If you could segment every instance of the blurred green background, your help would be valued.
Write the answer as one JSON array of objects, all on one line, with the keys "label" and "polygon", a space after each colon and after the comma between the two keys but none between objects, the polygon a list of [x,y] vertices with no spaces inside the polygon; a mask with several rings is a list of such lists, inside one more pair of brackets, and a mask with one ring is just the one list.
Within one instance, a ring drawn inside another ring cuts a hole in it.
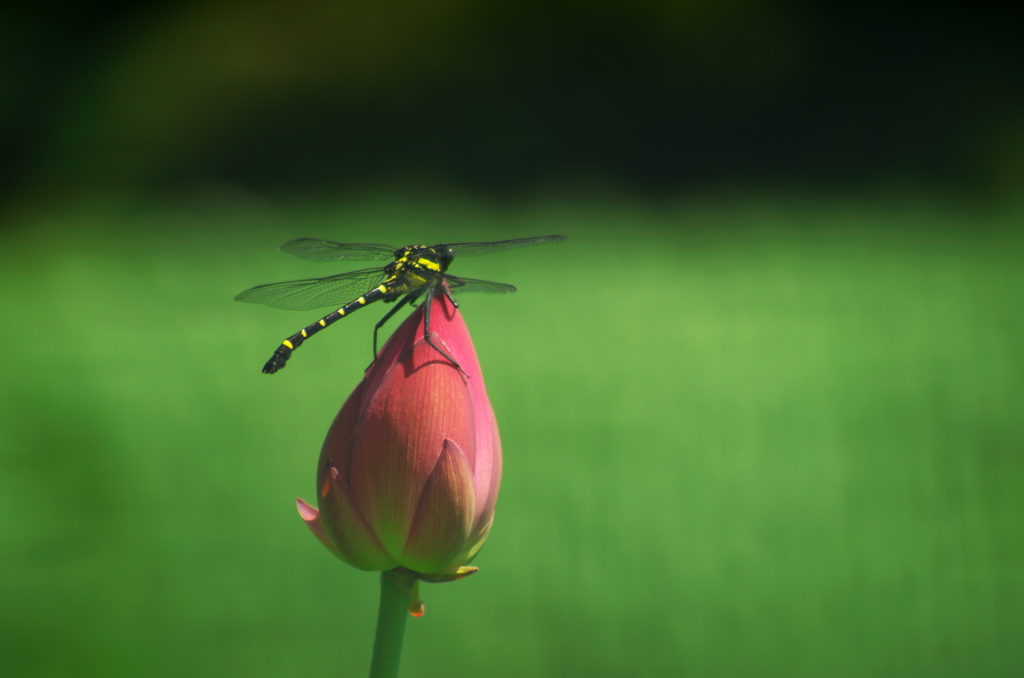
[{"label": "blurred green background", "polygon": [[401,675],[1012,676],[1024,675],[1024,265],[1024,94],[1018,25],[988,9],[953,8],[922,15],[903,3],[830,9],[800,2],[471,3],[215,2],[15,6],[0,16],[0,238],[0,306],[7,345],[0,389],[0,651],[6,676],[365,675],[378,595],[376,577],[340,565],[308,533],[293,507],[296,495],[312,500],[316,460],[328,424],[366,367],[377,310],[357,314],[302,348],[286,371],[269,378],[258,371],[279,341],[318,316],[232,303],[233,294],[255,284],[341,272],[273,251],[294,236],[400,244],[490,240],[564,232],[568,243],[454,262],[453,273],[517,284],[518,295],[461,299],[503,435],[506,468],[495,527],[470,580],[424,588],[427,616],[409,622]]}]

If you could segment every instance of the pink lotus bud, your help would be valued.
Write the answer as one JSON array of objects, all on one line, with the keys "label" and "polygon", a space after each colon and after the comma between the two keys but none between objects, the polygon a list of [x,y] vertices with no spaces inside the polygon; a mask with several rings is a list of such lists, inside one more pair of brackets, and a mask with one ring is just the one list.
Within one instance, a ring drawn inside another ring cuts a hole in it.
[{"label": "pink lotus bud", "polygon": [[[501,450],[498,432],[470,335],[458,311],[441,290],[402,323],[338,413],[322,447],[317,476],[319,511],[298,499],[299,513],[316,536],[336,555],[358,569],[385,571],[401,566],[420,574],[454,574],[478,553],[490,529],[501,476]],[[431,303],[430,340],[458,362],[458,367],[424,340],[424,309]]]}]

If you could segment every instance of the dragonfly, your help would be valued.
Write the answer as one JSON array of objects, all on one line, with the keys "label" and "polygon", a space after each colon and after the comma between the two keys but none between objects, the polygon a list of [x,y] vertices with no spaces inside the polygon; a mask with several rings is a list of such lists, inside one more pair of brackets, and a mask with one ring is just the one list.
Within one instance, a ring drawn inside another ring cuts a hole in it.
[{"label": "dragonfly", "polygon": [[[261,304],[286,310],[309,310],[330,306],[338,308],[284,340],[263,367],[262,373],[273,374],[283,369],[294,351],[312,336],[355,311],[378,301],[386,303],[399,302],[375,325],[373,344],[374,361],[377,355],[377,333],[398,310],[426,296],[428,301],[439,288],[457,308],[452,292],[514,293],[517,289],[513,285],[450,275],[447,271],[455,257],[484,255],[516,248],[566,241],[565,235],[544,236],[487,242],[440,244],[431,246],[413,245],[398,248],[381,244],[345,244],[322,239],[302,238],[290,241],[278,247],[282,251],[311,262],[369,261],[392,261],[383,267],[357,270],[330,276],[259,285],[237,294],[235,301]],[[457,366],[457,362],[432,342],[429,330],[431,303],[425,309],[424,338],[433,349]]]}]

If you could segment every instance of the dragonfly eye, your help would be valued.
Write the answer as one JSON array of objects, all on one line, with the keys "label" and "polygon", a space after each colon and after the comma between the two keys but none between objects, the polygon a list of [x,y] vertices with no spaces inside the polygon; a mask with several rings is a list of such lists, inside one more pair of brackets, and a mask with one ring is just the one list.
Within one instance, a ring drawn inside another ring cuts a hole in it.
[{"label": "dragonfly eye", "polygon": [[438,263],[441,267],[442,270],[446,270],[453,260],[454,256],[453,249],[449,246],[445,246],[437,249],[438,257]]}]

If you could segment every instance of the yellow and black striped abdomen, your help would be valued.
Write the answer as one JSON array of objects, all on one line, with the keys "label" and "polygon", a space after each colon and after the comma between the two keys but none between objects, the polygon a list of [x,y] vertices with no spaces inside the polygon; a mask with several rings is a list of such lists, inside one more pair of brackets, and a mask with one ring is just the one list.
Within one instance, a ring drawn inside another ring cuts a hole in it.
[{"label": "yellow and black striped abdomen", "polygon": [[380,300],[391,301],[404,293],[399,290],[395,290],[391,284],[395,278],[391,278],[352,302],[326,315],[316,322],[305,327],[297,333],[285,339],[265,365],[262,371],[268,375],[276,372],[284,367],[292,352],[304,343],[309,338],[342,318],[363,307]]}]

